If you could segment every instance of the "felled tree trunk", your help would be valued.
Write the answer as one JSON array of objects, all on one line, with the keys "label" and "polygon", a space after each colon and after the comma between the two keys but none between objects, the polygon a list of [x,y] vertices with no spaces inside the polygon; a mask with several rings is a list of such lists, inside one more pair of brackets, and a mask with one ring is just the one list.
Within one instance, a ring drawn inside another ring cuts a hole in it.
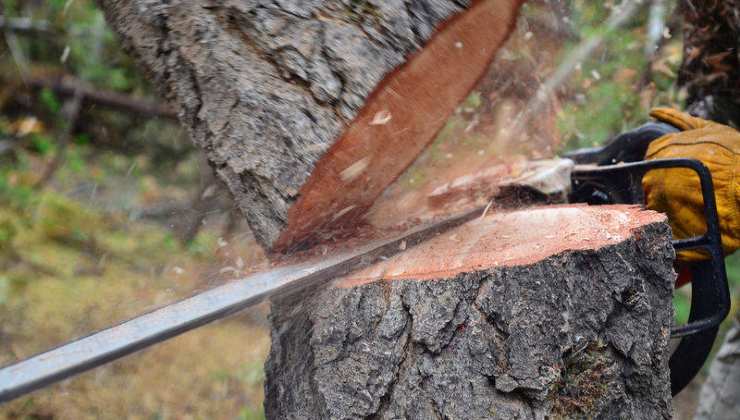
[{"label": "felled tree trunk", "polygon": [[740,128],[740,57],[737,50],[740,45],[740,0],[721,0],[695,1],[683,0],[680,6],[684,21],[684,55],[678,79],[679,85],[687,89],[688,95],[686,103],[687,110],[694,115]]},{"label": "felled tree trunk", "polygon": [[227,184],[259,241],[269,249],[287,249],[307,241],[315,232],[355,221],[426,146],[486,69],[513,26],[521,0],[310,1],[110,0],[99,0],[108,20],[165,95],[179,110],[179,118],[189,129],[194,142],[203,148],[220,178]]},{"label": "felled tree trunk", "polygon": [[272,302],[272,347],[266,367],[266,417],[280,419],[409,418],[413,419],[610,418],[650,419],[671,418],[668,342],[672,315],[673,250],[664,216],[630,207],[551,207],[487,215],[421,244],[379,264],[337,280],[333,286],[303,297]]}]

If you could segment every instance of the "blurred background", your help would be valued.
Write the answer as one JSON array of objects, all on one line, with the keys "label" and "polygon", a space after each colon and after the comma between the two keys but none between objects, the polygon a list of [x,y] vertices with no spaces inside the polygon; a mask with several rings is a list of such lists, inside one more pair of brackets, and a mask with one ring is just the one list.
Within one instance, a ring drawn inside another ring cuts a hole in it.
[{"label": "blurred background", "polygon": [[[0,0],[0,366],[266,266],[265,258],[227,195],[177,122],[176,112],[158,98],[158,93],[122,49],[93,0]],[[616,10],[611,2],[532,0],[525,5],[516,32],[500,52],[487,75],[454,114],[428,150],[400,180],[400,185],[419,185],[454,171],[452,153],[480,163],[548,156],[569,149],[600,144],[616,134],[645,122],[650,107],[664,105],[680,108],[686,94],[675,84],[682,57],[681,16],[674,12],[677,0],[655,0]],[[263,363],[270,345],[264,305],[0,407],[0,419],[145,418],[262,418]],[[677,418],[692,417],[701,377],[674,401]],[[740,279],[740,258],[729,257],[728,270],[736,308]],[[675,293],[676,319],[688,317],[690,287]],[[517,118],[531,119],[519,132],[507,130]]]}]

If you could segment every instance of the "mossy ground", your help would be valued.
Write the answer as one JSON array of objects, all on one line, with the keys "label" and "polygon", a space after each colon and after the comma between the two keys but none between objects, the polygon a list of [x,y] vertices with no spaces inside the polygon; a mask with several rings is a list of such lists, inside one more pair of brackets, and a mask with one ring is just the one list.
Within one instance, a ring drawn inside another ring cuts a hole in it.
[{"label": "mossy ground", "polygon": [[[0,365],[7,364],[186,296],[225,280],[219,272],[227,252],[244,253],[239,244],[219,247],[215,231],[206,228],[198,237],[195,246],[186,246],[174,240],[168,228],[150,223],[128,221],[122,213],[100,211],[88,203],[77,201],[52,190],[34,193],[34,200],[21,203],[10,193],[0,194],[0,267]],[[270,340],[264,325],[264,307],[247,313],[197,330],[119,361],[21,398],[0,408],[0,419],[35,418],[75,419],[88,418],[230,418],[258,419],[262,417],[263,366]],[[12,182],[8,189],[19,195],[24,187]],[[30,174],[5,174],[5,178],[21,179]]]}]

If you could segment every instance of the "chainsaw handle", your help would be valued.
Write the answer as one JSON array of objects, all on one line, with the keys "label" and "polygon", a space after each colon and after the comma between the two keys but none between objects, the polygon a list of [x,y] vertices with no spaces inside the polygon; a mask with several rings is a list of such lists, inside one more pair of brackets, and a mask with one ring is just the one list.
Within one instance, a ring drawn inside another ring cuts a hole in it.
[{"label": "chainsaw handle", "polygon": [[644,160],[645,154],[650,143],[654,140],[664,135],[680,131],[677,127],[663,122],[649,122],[637,128],[620,134],[609,141],[605,146],[579,149],[565,154],[564,157],[572,160],[577,164],[583,164],[610,165],[620,162],[635,162]]},{"label": "chainsaw handle", "polygon": [[[702,368],[712,348],[719,330],[719,325],[714,325],[682,336],[681,342],[671,355],[669,362],[672,395],[676,395],[687,386]],[[693,264],[691,268],[692,282],[691,308],[689,318],[690,323],[683,327],[689,327],[693,321],[718,310],[715,306],[717,298],[707,300],[706,296],[714,296],[717,292],[714,286],[715,269],[711,261],[706,261]]]}]

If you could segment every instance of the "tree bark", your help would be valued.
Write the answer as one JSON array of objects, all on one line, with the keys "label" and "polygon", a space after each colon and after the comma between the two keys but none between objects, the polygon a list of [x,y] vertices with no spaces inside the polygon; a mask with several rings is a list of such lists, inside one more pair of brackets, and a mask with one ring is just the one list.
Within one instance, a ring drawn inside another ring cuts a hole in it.
[{"label": "tree bark", "polygon": [[600,208],[576,206],[543,208],[490,214],[407,250],[393,258],[336,281],[333,286],[306,296],[281,298],[272,303],[272,347],[266,367],[266,416],[274,419],[333,418],[440,418],[461,419],[484,418],[610,418],[655,419],[672,417],[668,362],[668,342],[672,316],[673,250],[664,216],[623,206]]},{"label": "tree bark", "polygon": [[740,0],[721,0],[695,1],[683,0],[680,7],[684,18],[684,55],[678,79],[679,85],[686,89],[688,94],[686,105],[688,111],[694,115],[740,128],[740,57],[738,53],[738,45],[740,38]]},{"label": "tree bark", "polygon": [[712,363],[709,371],[709,375],[701,390],[695,420],[731,420],[736,419],[740,410],[740,316],[737,316],[729,330],[726,334],[715,359]]},{"label": "tree bark", "polygon": [[212,166],[227,185],[259,241],[268,248],[285,249],[306,242],[314,232],[354,222],[426,146],[483,73],[514,24],[520,0],[317,1],[312,1],[108,0],[99,0],[108,20],[169,101],[178,107],[180,121],[189,128],[192,140],[206,151]]}]

